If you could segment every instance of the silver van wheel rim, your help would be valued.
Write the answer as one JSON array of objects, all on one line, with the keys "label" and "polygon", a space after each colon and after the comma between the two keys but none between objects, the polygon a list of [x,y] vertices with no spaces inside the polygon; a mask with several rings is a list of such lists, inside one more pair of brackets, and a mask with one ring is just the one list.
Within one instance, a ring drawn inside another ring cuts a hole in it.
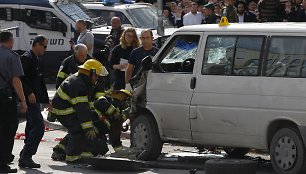
[{"label": "silver van wheel rim", "polygon": [[135,143],[134,146],[139,149],[144,150],[145,150],[148,143],[148,134],[146,126],[142,123],[141,123],[137,125],[134,131],[134,134],[133,138]]},{"label": "silver van wheel rim", "polygon": [[291,168],[294,164],[296,160],[297,156],[297,151],[295,142],[289,137],[285,136],[287,137],[281,137],[278,141],[276,146],[275,147],[275,161],[278,166],[283,170],[287,170]]}]

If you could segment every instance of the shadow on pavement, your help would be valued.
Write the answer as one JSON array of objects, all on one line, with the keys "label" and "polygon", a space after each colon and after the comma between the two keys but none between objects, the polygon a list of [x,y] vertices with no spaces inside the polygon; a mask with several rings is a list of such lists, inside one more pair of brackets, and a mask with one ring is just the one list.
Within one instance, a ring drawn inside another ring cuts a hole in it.
[{"label": "shadow on pavement", "polygon": [[35,174],[51,174],[54,172],[46,172],[48,173],[44,172],[40,171],[41,170],[26,168],[19,168],[18,171],[19,174],[22,170],[22,173]]},{"label": "shadow on pavement", "polygon": [[49,165],[49,166],[52,170],[56,170],[54,171],[56,174],[56,171],[61,172],[73,172],[90,173],[110,173],[108,174],[116,173],[133,174],[142,173],[148,170],[144,169],[137,171],[132,171],[108,170],[102,170],[96,169],[90,166],[80,165],[73,165],[69,164],[67,165],[61,165],[63,166],[57,165]]}]

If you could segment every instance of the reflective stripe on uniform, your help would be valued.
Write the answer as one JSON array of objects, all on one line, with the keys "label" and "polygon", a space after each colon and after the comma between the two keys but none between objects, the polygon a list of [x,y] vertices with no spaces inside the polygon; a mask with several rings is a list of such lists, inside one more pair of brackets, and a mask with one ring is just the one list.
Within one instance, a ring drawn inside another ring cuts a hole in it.
[{"label": "reflective stripe on uniform", "polygon": [[90,152],[82,152],[81,154],[81,158],[90,158],[95,156]]},{"label": "reflective stripe on uniform", "polygon": [[96,113],[101,116],[103,116],[103,115],[99,110],[95,109]]},{"label": "reflective stripe on uniform", "polygon": [[57,91],[57,93],[61,99],[68,101],[71,99],[63,90],[59,87]]},{"label": "reflective stripe on uniform", "polygon": [[114,108],[116,107],[111,106],[107,109],[106,114],[108,115],[112,115],[116,109]]},{"label": "reflective stripe on uniform", "polygon": [[91,109],[94,109],[94,102],[89,102],[89,105]]},{"label": "reflective stripe on uniform", "polygon": [[95,94],[95,98],[98,99],[101,97],[105,96],[105,92],[98,92]]},{"label": "reflective stripe on uniform", "polygon": [[118,151],[122,150],[123,148],[123,146],[121,144],[120,146],[114,147],[113,148],[115,152]]},{"label": "reflective stripe on uniform", "polygon": [[91,121],[87,122],[85,122],[81,124],[82,128],[82,129],[86,129],[94,127],[93,126],[93,122]]},{"label": "reflective stripe on uniform", "polygon": [[57,75],[57,77],[59,77],[65,79],[68,77],[68,74],[67,74],[63,72],[59,72]]},{"label": "reflective stripe on uniform", "polygon": [[86,103],[84,102],[88,103],[89,101],[88,102],[88,97],[86,96],[80,96],[75,98],[74,98],[70,100],[70,103],[74,105],[78,103]]},{"label": "reflective stripe on uniform", "polygon": [[51,113],[55,114],[56,115],[68,115],[76,112],[71,106],[70,108],[62,109],[62,110],[54,108],[51,109]]},{"label": "reflective stripe on uniform", "polygon": [[103,119],[105,120],[103,121],[106,126],[109,131],[111,126],[111,125],[109,121],[107,119]]},{"label": "reflective stripe on uniform", "polygon": [[60,143],[56,145],[55,148],[59,148],[60,149],[65,150],[65,145],[64,145]]},{"label": "reflective stripe on uniform", "polygon": [[72,162],[81,158],[81,156],[70,156],[66,155],[66,161],[71,162]]}]

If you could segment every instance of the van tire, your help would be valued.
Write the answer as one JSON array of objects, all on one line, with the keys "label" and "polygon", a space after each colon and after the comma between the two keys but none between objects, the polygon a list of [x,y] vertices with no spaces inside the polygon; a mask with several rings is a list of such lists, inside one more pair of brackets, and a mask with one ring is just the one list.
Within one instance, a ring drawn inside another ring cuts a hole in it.
[{"label": "van tire", "polygon": [[212,159],[205,162],[205,173],[208,174],[256,174],[256,170],[257,164],[256,162],[250,160],[238,159]]},{"label": "van tire", "polygon": [[[270,157],[272,165],[274,169],[277,174],[305,174],[306,172],[306,160],[305,147],[302,139],[297,128],[283,128],[279,130],[273,135],[270,145]],[[285,151],[280,151],[281,149],[285,149]]]},{"label": "van tire", "polygon": [[251,149],[245,148],[224,148],[224,150],[227,154],[229,157],[233,157],[237,158],[245,156],[249,151]]},{"label": "van tire", "polygon": [[151,116],[147,115],[143,114],[145,115],[140,115],[136,117],[132,124],[131,129],[131,147],[134,147],[142,151],[141,157],[142,158],[138,160],[155,160],[160,156],[163,144],[163,143],[160,138],[160,136],[155,120]]}]

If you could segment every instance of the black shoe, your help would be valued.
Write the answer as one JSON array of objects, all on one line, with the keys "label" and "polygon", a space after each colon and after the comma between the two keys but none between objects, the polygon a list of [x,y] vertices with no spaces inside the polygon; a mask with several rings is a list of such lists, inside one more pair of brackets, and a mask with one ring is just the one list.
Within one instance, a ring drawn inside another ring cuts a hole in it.
[{"label": "black shoe", "polygon": [[26,168],[40,168],[41,166],[41,165],[36,163],[31,159],[33,158],[20,158],[19,161],[19,167]]},{"label": "black shoe", "polygon": [[58,152],[59,151],[53,151],[53,153],[51,157],[54,161],[65,161],[66,157],[66,154]]},{"label": "black shoe", "polygon": [[12,153],[9,158],[9,163],[12,163],[14,160],[15,157]]},{"label": "black shoe", "polygon": [[10,166],[6,165],[1,165],[0,168],[0,173],[17,173],[17,169],[12,169]]}]

